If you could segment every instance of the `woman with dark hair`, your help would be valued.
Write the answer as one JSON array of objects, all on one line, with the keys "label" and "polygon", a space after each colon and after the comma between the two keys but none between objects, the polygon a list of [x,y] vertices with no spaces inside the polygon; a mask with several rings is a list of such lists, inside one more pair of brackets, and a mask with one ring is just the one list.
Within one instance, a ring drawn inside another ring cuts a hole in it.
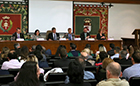
[{"label": "woman with dark hair", "polygon": [[38,62],[28,61],[24,63],[21,68],[19,72],[19,76],[18,74],[16,81],[12,82],[9,86],[45,86],[45,84],[44,83],[40,83],[39,81],[39,77],[40,73],[38,64],[36,63]]},{"label": "woman with dark hair", "polygon": [[21,48],[20,55],[19,59],[21,63],[27,62],[26,61],[29,54],[29,50],[27,46],[24,46]]},{"label": "woman with dark hair", "polygon": [[61,85],[59,86],[92,86],[88,83],[84,83],[83,81],[84,73],[83,69],[84,70],[82,66],[78,61],[74,60],[70,62],[69,65],[68,69],[67,74],[69,78],[70,83]]},{"label": "woman with dark hair", "polygon": [[97,36],[97,40],[105,40],[106,39],[104,34],[101,28],[100,30],[99,28]]},{"label": "woman with dark hair", "polygon": [[38,29],[36,30],[35,31],[31,38],[34,40],[38,40],[36,39],[41,38],[40,31]]}]

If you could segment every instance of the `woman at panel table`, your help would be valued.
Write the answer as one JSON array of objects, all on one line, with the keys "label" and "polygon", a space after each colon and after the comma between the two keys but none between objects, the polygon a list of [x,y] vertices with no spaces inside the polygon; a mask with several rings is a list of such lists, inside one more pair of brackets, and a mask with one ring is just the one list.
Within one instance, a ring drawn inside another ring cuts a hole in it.
[{"label": "woman at panel table", "polygon": [[106,40],[105,36],[102,29],[99,29],[98,32],[97,36],[97,40]]},{"label": "woman at panel table", "polygon": [[37,31],[36,29],[34,33],[31,38],[31,39],[36,40],[39,38],[41,38],[40,32],[37,28]]}]

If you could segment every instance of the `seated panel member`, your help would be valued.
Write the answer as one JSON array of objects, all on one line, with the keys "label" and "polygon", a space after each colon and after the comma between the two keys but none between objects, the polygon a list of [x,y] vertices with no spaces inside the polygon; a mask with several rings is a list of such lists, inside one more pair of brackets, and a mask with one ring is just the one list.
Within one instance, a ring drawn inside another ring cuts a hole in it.
[{"label": "seated panel member", "polygon": [[102,29],[100,29],[98,30],[97,39],[100,40],[106,40],[105,35],[106,34],[104,34]]},{"label": "seated panel member", "polygon": [[56,28],[54,26],[52,29],[52,32],[48,34],[48,36],[47,40],[51,41],[54,40],[59,40],[60,36],[59,38],[59,33],[56,33]]},{"label": "seated panel member", "polygon": [[90,35],[87,31],[87,27],[84,27],[83,31],[80,35],[81,40],[87,40],[90,36]]},{"label": "seated panel member", "polygon": [[40,31],[38,29],[36,30],[35,31],[31,38],[34,40],[38,40],[36,39],[41,38]]},{"label": "seated panel member", "polygon": [[19,27],[15,30],[17,31],[11,36],[16,38],[14,39],[16,40],[18,38],[23,38],[24,40],[24,35],[25,34],[21,33],[21,29]]},{"label": "seated panel member", "polygon": [[71,28],[68,28],[68,33],[65,34],[63,38],[66,38],[66,40],[73,40],[74,38],[74,34],[72,32]]}]

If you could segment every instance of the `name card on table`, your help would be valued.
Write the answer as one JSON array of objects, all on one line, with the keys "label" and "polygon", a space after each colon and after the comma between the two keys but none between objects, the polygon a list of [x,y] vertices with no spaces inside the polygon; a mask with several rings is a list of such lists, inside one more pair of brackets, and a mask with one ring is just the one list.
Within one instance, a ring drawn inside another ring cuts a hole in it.
[{"label": "name card on table", "polygon": [[24,41],[24,39],[22,38],[17,38],[16,41]]},{"label": "name card on table", "polygon": [[88,38],[89,42],[90,41],[96,40],[93,38]]},{"label": "name card on table", "polygon": [[46,39],[42,38],[37,38],[37,41],[44,41]]},{"label": "name card on table", "polygon": [[61,38],[58,40],[66,40],[66,38]]},{"label": "name card on table", "polygon": [[81,38],[74,38],[74,40],[81,40]]}]

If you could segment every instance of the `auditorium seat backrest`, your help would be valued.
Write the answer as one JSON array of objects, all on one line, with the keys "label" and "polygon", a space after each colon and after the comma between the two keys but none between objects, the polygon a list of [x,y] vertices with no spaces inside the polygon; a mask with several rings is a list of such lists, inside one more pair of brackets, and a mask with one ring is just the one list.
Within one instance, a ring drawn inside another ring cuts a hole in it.
[{"label": "auditorium seat backrest", "polygon": [[139,86],[140,81],[140,77],[131,77],[129,80],[129,82],[130,86]]}]

